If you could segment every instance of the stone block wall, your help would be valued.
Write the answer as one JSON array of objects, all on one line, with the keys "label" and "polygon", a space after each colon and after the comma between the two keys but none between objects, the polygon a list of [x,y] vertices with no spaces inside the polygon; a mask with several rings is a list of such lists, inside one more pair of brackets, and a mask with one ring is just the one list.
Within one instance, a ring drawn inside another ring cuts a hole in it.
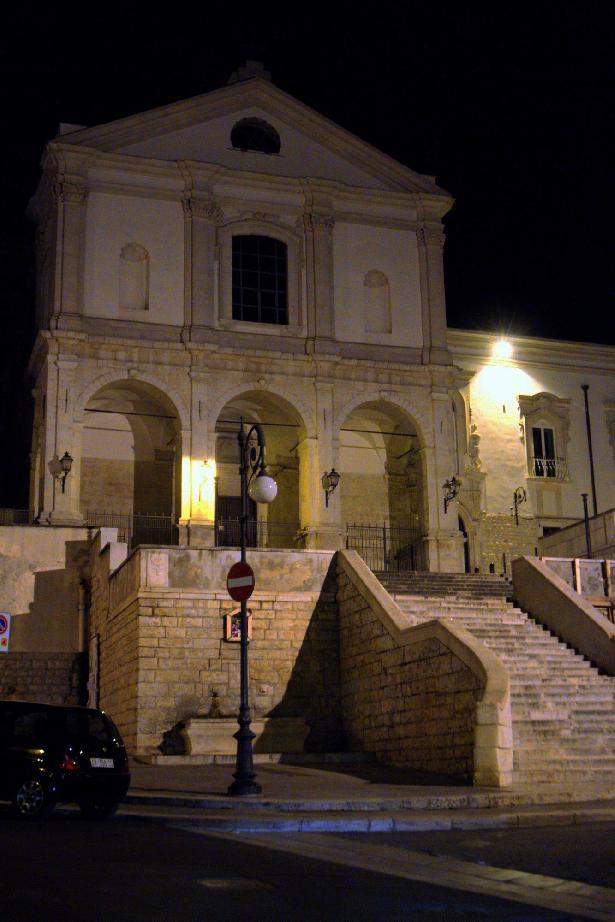
[{"label": "stone block wall", "polygon": [[[132,754],[150,752],[162,743],[164,734],[189,717],[208,712],[215,690],[223,713],[235,716],[239,705],[239,643],[225,640],[225,616],[238,609],[229,597],[220,575],[227,567],[215,563],[226,550],[139,549],[109,579],[111,550],[98,553],[93,573],[91,625],[100,638],[100,702],[116,721]],[[255,593],[248,604],[252,615],[252,638],[250,644],[250,699],[253,716],[293,717],[304,716],[310,728],[305,747],[312,751],[339,749],[341,745],[339,690],[339,656],[335,588],[326,575],[326,562],[309,577],[303,572],[298,579],[310,584],[308,589],[286,592],[277,591],[275,551],[260,558],[272,590]],[[281,582],[289,583],[288,559],[278,551]],[[290,555],[290,566],[299,574],[301,570],[295,555]]]},{"label": "stone block wall", "polygon": [[374,608],[358,590],[340,565],[338,569],[338,598],[340,625],[341,702],[344,725],[350,748],[373,752],[381,762],[471,779],[474,773],[474,752],[477,703],[483,695],[484,682],[437,637],[418,637],[415,642],[400,643]]},{"label": "stone block wall", "polygon": [[[188,717],[207,713],[216,691],[222,713],[235,716],[239,703],[239,644],[225,640],[225,616],[238,609],[225,592],[184,591],[166,593],[140,592],[138,600],[138,711],[136,749],[143,753],[159,746],[164,732]],[[250,644],[250,699],[252,716],[305,717],[310,730],[306,745],[309,750],[339,748],[339,676],[336,609],[334,594],[297,594],[252,597],[249,607],[252,617],[252,638]]]},{"label": "stone block wall", "polygon": [[0,698],[10,697],[23,700],[30,700],[53,704],[82,704],[84,657],[82,653],[40,653],[10,652],[0,656]]},{"label": "stone block wall", "polygon": [[538,535],[539,531],[537,520],[532,517],[519,516],[519,524],[517,525],[512,515],[493,514],[484,516],[480,522],[481,563],[480,567],[482,572],[489,572],[490,564],[494,563],[495,573],[504,573],[503,554],[506,559],[506,572],[510,577],[511,573],[512,560],[521,556],[534,556],[539,542]]}]

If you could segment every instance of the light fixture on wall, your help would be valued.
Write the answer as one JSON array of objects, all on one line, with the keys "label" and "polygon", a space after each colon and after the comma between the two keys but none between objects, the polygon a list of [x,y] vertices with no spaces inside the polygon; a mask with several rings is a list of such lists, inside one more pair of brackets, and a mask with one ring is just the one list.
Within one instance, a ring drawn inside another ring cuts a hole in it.
[{"label": "light fixture on wall", "polygon": [[50,472],[53,477],[61,481],[62,494],[65,492],[65,481],[72,468],[73,458],[66,450],[64,454],[60,459],[57,454],[49,461],[48,466]]},{"label": "light fixture on wall", "polygon": [[326,507],[328,507],[329,495],[333,493],[339,484],[340,478],[340,474],[333,467],[330,472],[324,473],[321,479],[322,486],[325,493]]},{"label": "light fixture on wall", "polygon": [[446,514],[449,505],[457,496],[461,487],[461,481],[454,474],[450,479],[446,480],[442,486],[444,493],[444,510]]},{"label": "light fixture on wall", "polygon": [[501,338],[493,344],[492,353],[495,358],[503,360],[508,360],[512,358],[513,352],[513,346],[509,341],[503,338]]},{"label": "light fixture on wall", "polygon": [[526,490],[522,487],[518,487],[514,490],[513,497],[513,505],[515,522],[518,527],[519,523],[518,506],[527,501],[527,497]]}]

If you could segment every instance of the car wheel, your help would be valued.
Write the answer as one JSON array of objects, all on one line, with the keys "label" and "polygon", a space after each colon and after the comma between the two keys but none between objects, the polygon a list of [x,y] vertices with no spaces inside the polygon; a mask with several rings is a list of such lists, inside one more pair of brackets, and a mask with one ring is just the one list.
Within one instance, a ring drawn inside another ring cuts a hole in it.
[{"label": "car wheel", "polygon": [[55,804],[44,784],[39,780],[35,778],[23,781],[16,790],[13,802],[14,810],[18,816],[27,819],[44,819],[53,811]]},{"label": "car wheel", "polygon": [[84,801],[79,804],[81,814],[84,819],[104,819],[114,816],[120,804],[114,801]]}]

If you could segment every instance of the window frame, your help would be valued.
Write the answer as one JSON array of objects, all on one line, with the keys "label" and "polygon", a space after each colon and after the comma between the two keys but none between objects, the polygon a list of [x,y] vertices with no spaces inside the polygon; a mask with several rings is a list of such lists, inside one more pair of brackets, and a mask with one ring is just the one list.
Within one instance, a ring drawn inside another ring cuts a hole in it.
[{"label": "window frame", "polygon": [[[545,392],[531,396],[523,395],[518,396],[520,413],[523,420],[527,467],[527,477],[535,482],[554,484],[570,481],[568,466],[567,447],[569,439],[570,401]],[[546,453],[545,431],[551,431],[553,458],[549,458]],[[535,455],[535,431],[540,431],[542,458]],[[551,467],[544,462],[552,461]]]},{"label": "window frame", "polygon": [[[232,311],[234,320],[284,326],[288,326],[288,249],[286,243],[268,235],[236,234],[231,237],[232,253]],[[255,319],[235,314],[252,312],[257,315]],[[274,260],[271,268],[266,272],[266,260]],[[251,294],[255,298],[254,306],[247,303]],[[276,317],[281,319],[266,319],[267,312]],[[252,260],[255,265],[251,269],[245,264]],[[254,284],[249,280],[248,275],[254,275]],[[268,283],[263,280],[266,275],[271,279]],[[263,303],[268,298],[272,300],[272,304]]]},{"label": "window frame", "polygon": [[[218,312],[215,326],[220,329],[254,333],[271,336],[305,336],[306,332],[301,292],[302,286],[303,253],[301,236],[290,227],[274,221],[253,219],[249,220],[233,221],[218,228],[217,235],[218,273]],[[249,235],[269,237],[285,244],[287,249],[287,324],[237,320],[232,317],[232,237]]]}]

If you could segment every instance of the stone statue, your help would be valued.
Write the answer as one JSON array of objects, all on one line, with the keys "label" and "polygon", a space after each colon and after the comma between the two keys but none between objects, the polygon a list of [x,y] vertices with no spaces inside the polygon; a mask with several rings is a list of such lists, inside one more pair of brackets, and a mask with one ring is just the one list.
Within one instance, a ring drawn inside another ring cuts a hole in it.
[{"label": "stone statue", "polygon": [[476,425],[472,423],[468,447],[468,456],[467,469],[470,471],[479,471],[481,467],[482,463],[479,452],[480,435],[478,434]]}]

